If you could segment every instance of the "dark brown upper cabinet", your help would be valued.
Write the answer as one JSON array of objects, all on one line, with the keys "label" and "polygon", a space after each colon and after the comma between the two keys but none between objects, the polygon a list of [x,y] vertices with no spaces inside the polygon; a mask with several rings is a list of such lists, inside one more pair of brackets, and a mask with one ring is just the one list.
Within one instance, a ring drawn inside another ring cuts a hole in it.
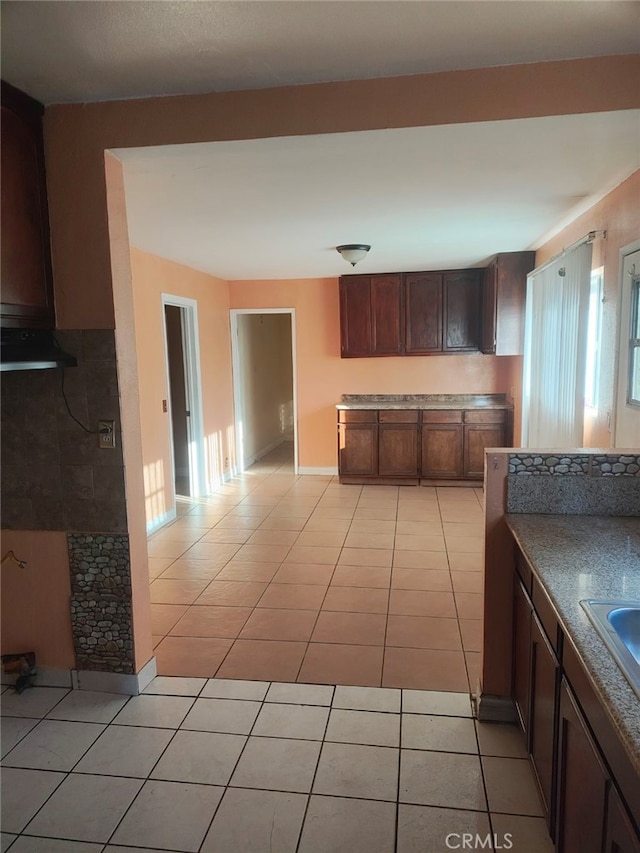
[{"label": "dark brown upper cabinet", "polygon": [[340,278],[341,348],[341,357],[389,356],[400,355],[402,351],[404,334],[402,310],[401,275],[348,276]]},{"label": "dark brown upper cabinet", "polygon": [[438,273],[409,273],[404,275],[406,336],[405,349],[406,354],[423,354],[438,353],[442,351],[442,275]]},{"label": "dark brown upper cabinet", "polygon": [[443,273],[443,342],[442,349],[444,353],[477,352],[480,348],[480,318],[482,270],[468,270]]},{"label": "dark brown upper cabinet", "polygon": [[480,317],[482,270],[460,270],[364,276],[348,276],[340,278],[341,334],[341,357],[448,354],[480,351]]},{"label": "dark brown upper cabinet", "polygon": [[0,306],[0,322],[3,327],[50,328],[55,327],[48,217],[42,127],[43,106],[22,92],[2,81],[1,96],[1,170],[2,174],[1,195],[1,259],[0,282],[3,302]]},{"label": "dark brown upper cabinet", "polygon": [[482,325],[482,352],[486,354],[505,355],[522,355],[524,345],[524,323],[527,274],[535,267],[535,252],[510,252],[498,254],[490,263],[485,272],[483,286]]}]

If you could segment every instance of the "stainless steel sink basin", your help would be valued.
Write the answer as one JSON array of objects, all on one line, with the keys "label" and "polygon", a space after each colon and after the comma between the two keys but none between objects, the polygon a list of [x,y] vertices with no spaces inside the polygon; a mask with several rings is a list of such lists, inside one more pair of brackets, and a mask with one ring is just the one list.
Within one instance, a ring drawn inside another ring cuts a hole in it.
[{"label": "stainless steel sink basin", "polygon": [[640,601],[610,601],[582,600],[581,605],[631,686],[640,699]]}]

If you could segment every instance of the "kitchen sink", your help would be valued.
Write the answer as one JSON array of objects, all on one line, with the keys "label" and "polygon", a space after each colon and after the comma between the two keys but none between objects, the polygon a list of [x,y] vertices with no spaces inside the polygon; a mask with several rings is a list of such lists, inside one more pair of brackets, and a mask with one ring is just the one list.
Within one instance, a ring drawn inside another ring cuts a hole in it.
[{"label": "kitchen sink", "polygon": [[610,601],[584,600],[580,602],[590,620],[600,635],[608,649],[635,692],[640,699],[640,601]]}]

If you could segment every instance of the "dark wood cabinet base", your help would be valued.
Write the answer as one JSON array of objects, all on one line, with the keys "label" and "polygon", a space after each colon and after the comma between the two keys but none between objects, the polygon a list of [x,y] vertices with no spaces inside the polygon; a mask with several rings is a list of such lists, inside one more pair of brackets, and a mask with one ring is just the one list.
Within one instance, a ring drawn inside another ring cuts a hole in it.
[{"label": "dark wood cabinet base", "polygon": [[509,427],[512,413],[506,408],[482,409],[399,409],[343,409],[338,411],[338,466],[340,483],[347,484],[450,486],[476,486],[483,482],[485,447],[503,447],[510,442]]}]

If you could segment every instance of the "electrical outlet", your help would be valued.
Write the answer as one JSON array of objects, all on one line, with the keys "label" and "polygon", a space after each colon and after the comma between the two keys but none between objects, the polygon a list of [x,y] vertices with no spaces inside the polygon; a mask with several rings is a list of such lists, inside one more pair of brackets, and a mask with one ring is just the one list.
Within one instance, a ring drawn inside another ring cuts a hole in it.
[{"label": "electrical outlet", "polygon": [[115,420],[100,420],[98,423],[98,439],[99,447],[103,449],[111,449],[115,448]]}]

